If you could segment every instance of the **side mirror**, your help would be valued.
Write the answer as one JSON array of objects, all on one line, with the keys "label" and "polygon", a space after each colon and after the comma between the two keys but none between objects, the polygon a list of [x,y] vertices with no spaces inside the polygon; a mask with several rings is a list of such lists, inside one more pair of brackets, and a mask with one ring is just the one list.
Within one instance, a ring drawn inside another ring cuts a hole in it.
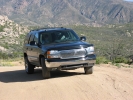
[{"label": "side mirror", "polygon": [[36,45],[37,43],[35,41],[31,41],[30,44],[31,45]]},{"label": "side mirror", "polygon": [[81,42],[82,41],[86,41],[86,37],[85,36],[81,36],[83,37],[80,37]]}]

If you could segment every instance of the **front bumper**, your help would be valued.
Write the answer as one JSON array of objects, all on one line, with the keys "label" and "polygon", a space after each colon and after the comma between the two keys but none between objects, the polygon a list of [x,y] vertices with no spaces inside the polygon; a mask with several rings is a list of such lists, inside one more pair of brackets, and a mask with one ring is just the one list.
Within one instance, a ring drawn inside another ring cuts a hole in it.
[{"label": "front bumper", "polygon": [[48,69],[49,68],[56,68],[63,69],[81,67],[91,67],[95,64],[96,60],[96,56],[95,55],[92,55],[88,56],[84,58],[80,58],[68,60],[57,60],[49,61],[46,59],[45,58],[45,63]]}]

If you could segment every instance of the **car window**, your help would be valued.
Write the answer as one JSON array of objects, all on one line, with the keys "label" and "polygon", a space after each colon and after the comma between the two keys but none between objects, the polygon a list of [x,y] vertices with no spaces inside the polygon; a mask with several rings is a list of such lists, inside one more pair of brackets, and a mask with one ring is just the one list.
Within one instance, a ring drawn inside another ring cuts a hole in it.
[{"label": "car window", "polygon": [[34,40],[37,44],[38,42],[38,33],[35,33]]},{"label": "car window", "polygon": [[33,41],[34,36],[34,32],[33,35],[32,33],[29,39],[28,44],[32,41]]},{"label": "car window", "polygon": [[47,32],[43,32],[45,33],[40,34],[40,42],[43,44],[47,44],[52,42],[51,38],[52,40],[51,33]]},{"label": "car window", "polygon": [[57,43],[71,41],[75,41],[79,40],[79,37],[73,32],[75,31],[67,30],[62,30],[64,31],[60,30],[62,31],[56,31],[42,32],[40,35],[40,39],[39,39],[42,44]]},{"label": "car window", "polygon": [[53,38],[55,43],[56,42],[63,42],[66,41],[64,42],[70,41],[74,41],[78,40],[78,36],[77,38],[74,33],[73,32],[73,31],[68,30],[66,31],[58,31],[53,33],[52,36],[55,36]]},{"label": "car window", "polygon": [[25,38],[25,39],[24,43],[27,44],[28,44],[31,34],[32,33],[28,33]]}]

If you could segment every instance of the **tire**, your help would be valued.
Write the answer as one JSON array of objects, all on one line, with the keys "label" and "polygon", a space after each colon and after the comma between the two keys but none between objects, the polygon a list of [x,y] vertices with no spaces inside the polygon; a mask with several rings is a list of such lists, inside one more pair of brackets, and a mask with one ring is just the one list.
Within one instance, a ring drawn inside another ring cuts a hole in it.
[{"label": "tire", "polygon": [[34,72],[34,68],[35,66],[31,64],[29,63],[31,62],[29,62],[27,57],[24,57],[25,65],[25,70],[27,74],[33,74]]},{"label": "tire", "polygon": [[42,72],[43,79],[44,77],[46,79],[51,77],[51,76],[50,72],[46,66],[44,61],[45,61],[44,57],[42,57],[41,60]]},{"label": "tire", "polygon": [[92,74],[93,72],[93,67],[84,67],[84,70],[85,74]]}]

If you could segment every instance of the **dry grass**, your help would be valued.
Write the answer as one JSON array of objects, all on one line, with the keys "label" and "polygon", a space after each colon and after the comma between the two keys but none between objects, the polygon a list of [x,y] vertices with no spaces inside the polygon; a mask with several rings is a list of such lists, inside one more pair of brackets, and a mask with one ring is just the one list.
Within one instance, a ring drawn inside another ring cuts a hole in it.
[{"label": "dry grass", "polygon": [[6,60],[0,59],[0,66],[10,66],[8,67],[17,66],[24,66],[24,62],[22,58],[16,58],[14,59],[8,59]]}]

